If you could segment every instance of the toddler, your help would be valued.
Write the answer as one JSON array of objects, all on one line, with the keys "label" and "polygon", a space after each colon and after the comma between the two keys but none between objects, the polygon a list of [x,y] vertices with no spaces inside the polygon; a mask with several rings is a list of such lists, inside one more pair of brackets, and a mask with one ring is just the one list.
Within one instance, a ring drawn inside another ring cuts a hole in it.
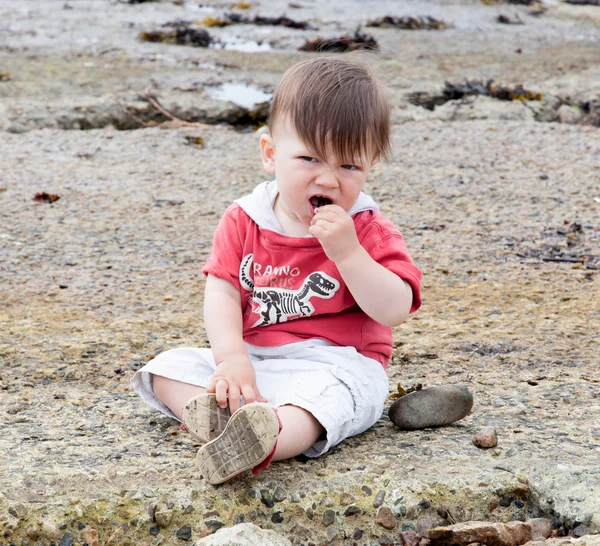
[{"label": "toddler", "polygon": [[290,68],[276,88],[270,113],[269,132],[259,139],[263,168],[276,179],[265,182],[227,208],[214,233],[212,252],[202,271],[206,276],[204,319],[211,348],[174,348],[159,355],[136,373],[131,384],[148,404],[181,421],[201,443],[196,460],[202,476],[212,484],[222,483],[245,471],[265,468],[272,461],[298,456],[318,457],[346,438],[364,432],[381,417],[389,386],[385,370],[392,352],[392,329],[420,307],[420,270],[413,264],[399,230],[379,213],[375,201],[361,191],[373,165],[390,155],[389,105],[370,69],[350,56],[342,55],[309,59]]}]

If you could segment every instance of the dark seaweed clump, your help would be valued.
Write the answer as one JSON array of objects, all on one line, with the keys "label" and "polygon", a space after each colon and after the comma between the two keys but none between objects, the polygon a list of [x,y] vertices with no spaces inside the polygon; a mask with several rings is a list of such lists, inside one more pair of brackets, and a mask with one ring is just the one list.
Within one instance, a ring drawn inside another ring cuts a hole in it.
[{"label": "dark seaweed clump", "polygon": [[474,80],[468,82],[468,80],[461,84],[457,84],[446,82],[441,95],[432,95],[424,93],[413,93],[408,97],[408,101],[413,104],[418,105],[430,110],[434,110],[436,106],[440,105],[452,100],[458,100],[468,96],[474,96],[478,95],[489,96],[501,100],[513,101],[514,100],[542,100],[542,94],[527,90],[519,84],[514,87],[507,87],[496,84],[491,79],[486,83]]},{"label": "dark seaweed clump", "polygon": [[180,45],[188,45],[198,47],[208,47],[214,41],[210,34],[204,29],[198,28],[194,26],[189,21],[175,20],[177,21],[168,22],[161,26],[166,30],[144,31],[139,34],[140,40],[152,42],[169,43]]},{"label": "dark seaweed clump", "polygon": [[319,38],[307,41],[304,45],[300,46],[297,50],[311,52],[345,52],[357,50],[379,50],[379,45],[373,37],[362,33],[358,28],[353,36],[343,36],[339,38],[335,38],[327,39]]},{"label": "dark seaweed clump", "polygon": [[288,28],[307,30],[317,30],[306,21],[297,21],[285,16],[275,17],[271,17],[255,16],[251,18],[238,13],[227,13],[221,18],[214,18],[209,16],[205,17],[204,23],[208,26],[223,27],[235,24],[253,24],[259,26],[282,26]]},{"label": "dark seaweed clump", "polygon": [[445,22],[429,16],[421,17],[415,17],[405,16],[401,17],[387,16],[371,20],[369,20],[366,25],[368,27],[392,28],[404,30],[440,30],[448,28],[448,26]]},{"label": "dark seaweed clump", "polygon": [[584,113],[585,114],[582,123],[588,125],[592,125],[596,127],[600,127],[600,99],[589,101],[580,104],[579,106]]},{"label": "dark seaweed clump", "polygon": [[517,14],[513,17],[508,16],[503,14],[499,14],[497,18],[497,22],[502,24],[515,25],[520,25],[525,24]]}]

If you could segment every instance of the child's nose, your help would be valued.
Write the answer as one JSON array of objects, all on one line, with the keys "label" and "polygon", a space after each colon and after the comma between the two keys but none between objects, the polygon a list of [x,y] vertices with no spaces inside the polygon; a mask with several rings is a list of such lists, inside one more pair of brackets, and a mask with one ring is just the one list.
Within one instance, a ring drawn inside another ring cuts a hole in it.
[{"label": "child's nose", "polygon": [[317,185],[327,188],[334,188],[338,186],[338,182],[334,172],[330,170],[325,170],[317,177],[316,181]]}]

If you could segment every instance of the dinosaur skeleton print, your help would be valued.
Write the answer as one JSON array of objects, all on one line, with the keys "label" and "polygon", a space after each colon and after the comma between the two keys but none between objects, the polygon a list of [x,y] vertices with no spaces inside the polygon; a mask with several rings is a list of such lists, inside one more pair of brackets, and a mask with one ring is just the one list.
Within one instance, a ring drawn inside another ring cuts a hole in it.
[{"label": "dinosaur skeleton print", "polygon": [[268,287],[255,287],[251,273],[253,258],[253,254],[248,254],[242,261],[240,266],[239,279],[242,288],[253,293],[252,301],[253,309],[260,317],[253,327],[286,322],[292,318],[307,317],[313,314],[315,309],[309,300],[314,297],[325,299],[329,299],[333,297],[340,287],[339,281],[322,271],[313,272],[305,278],[300,288],[296,290],[284,288]]}]

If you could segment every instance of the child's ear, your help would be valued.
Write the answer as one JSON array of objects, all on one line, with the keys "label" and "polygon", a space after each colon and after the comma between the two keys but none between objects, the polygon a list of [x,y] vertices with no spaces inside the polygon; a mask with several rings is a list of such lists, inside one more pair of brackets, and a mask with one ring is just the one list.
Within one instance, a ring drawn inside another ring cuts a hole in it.
[{"label": "child's ear", "polygon": [[262,159],[263,167],[267,172],[271,174],[275,174],[275,148],[273,140],[270,134],[263,134],[260,139],[261,155]]}]

